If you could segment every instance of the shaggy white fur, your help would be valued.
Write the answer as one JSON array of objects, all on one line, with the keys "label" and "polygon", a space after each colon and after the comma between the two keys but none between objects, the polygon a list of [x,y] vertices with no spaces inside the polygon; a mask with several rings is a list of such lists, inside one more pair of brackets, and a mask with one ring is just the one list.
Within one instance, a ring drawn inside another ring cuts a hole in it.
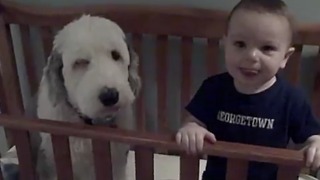
[{"label": "shaggy white fur", "polygon": [[[68,121],[78,123],[83,123],[86,118],[94,124],[104,124],[115,123],[119,128],[132,129],[134,125],[132,111],[132,105],[140,89],[140,79],[137,72],[138,68],[138,57],[128,45],[125,40],[125,35],[121,28],[115,23],[107,19],[101,17],[86,15],[66,25],[55,37],[52,52],[49,58],[43,74],[39,89],[37,112],[38,117],[42,119],[48,119],[60,121]],[[70,140],[70,147],[74,176],[76,180],[95,180],[92,152],[91,140],[72,137]],[[37,168],[40,174],[41,180],[56,180],[56,176],[54,160],[50,135],[42,132],[41,136],[42,142],[40,146],[40,152],[38,156],[38,163]],[[129,146],[124,144],[118,144],[112,143],[111,150],[114,180],[126,180],[125,171]]]}]

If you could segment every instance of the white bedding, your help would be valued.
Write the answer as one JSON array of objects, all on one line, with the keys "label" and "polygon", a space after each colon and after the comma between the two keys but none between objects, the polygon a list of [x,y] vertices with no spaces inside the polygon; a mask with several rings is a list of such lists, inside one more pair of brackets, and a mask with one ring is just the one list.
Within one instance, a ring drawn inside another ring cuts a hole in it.
[{"label": "white bedding", "polygon": [[[167,155],[155,154],[154,157],[154,169],[155,167],[154,174],[154,180],[179,180],[180,162],[180,158],[177,156],[171,156]],[[128,162],[129,162],[128,166],[128,170],[127,174],[129,178],[129,180],[135,180],[135,159],[134,152],[130,151],[129,153]],[[200,160],[200,163],[198,180],[200,180],[201,175],[205,168],[206,164],[206,160]],[[319,180],[315,178],[304,174],[301,174],[298,180]]]},{"label": "white bedding", "polygon": [[[179,180],[180,164],[180,158],[177,156],[173,156],[157,154],[154,154],[154,169],[155,167],[154,174],[155,180]],[[129,151],[128,164],[128,170],[127,174],[130,180],[135,180],[135,156],[133,151]],[[200,174],[201,175],[204,169],[206,164],[206,160],[200,160],[200,163],[199,177],[201,177]]]}]

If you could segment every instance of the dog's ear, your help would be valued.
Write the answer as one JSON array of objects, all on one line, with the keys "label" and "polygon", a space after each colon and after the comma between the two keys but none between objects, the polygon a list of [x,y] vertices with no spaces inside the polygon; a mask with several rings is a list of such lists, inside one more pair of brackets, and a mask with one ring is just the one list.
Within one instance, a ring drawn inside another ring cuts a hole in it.
[{"label": "dog's ear", "polygon": [[139,64],[139,59],[138,55],[131,46],[128,45],[128,47],[130,58],[130,63],[128,68],[129,72],[129,76],[128,80],[131,88],[135,96],[137,97],[140,91],[141,87],[141,80],[138,72]]},{"label": "dog's ear", "polygon": [[49,99],[52,103],[55,107],[60,101],[65,100],[66,96],[66,90],[64,84],[64,79],[62,73],[63,64],[62,61],[62,55],[56,51],[54,50],[53,50],[50,55],[48,59],[47,64],[44,70],[44,75],[47,81],[48,85],[48,91]]}]

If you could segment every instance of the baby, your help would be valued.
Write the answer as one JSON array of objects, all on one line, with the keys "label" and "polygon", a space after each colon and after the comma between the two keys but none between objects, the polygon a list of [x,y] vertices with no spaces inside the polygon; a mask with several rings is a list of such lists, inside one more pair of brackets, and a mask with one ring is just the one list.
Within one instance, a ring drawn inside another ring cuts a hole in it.
[{"label": "baby", "polygon": [[[286,148],[290,138],[296,143],[306,143],[305,152],[306,166],[316,170],[320,165],[320,127],[303,93],[291,85],[277,73],[284,68],[290,56],[294,51],[292,44],[294,27],[285,3],[280,0],[243,0],[234,7],[230,14],[224,39],[225,51],[225,61],[227,72],[209,77],[202,84],[186,108],[190,115],[186,123],[179,130],[176,135],[176,141],[189,153],[201,153],[205,139],[213,143],[217,140],[265,146],[280,148]],[[248,180],[276,180],[277,166],[269,163],[249,162]],[[209,155],[206,168],[203,174],[203,180],[224,180],[226,171],[226,159]]]}]

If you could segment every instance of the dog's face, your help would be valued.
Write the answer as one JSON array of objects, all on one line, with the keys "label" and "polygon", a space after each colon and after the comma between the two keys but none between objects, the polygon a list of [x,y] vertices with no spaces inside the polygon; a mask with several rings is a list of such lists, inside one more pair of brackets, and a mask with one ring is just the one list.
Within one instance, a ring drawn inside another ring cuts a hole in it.
[{"label": "dog's face", "polygon": [[53,50],[47,66],[47,74],[48,81],[52,86],[50,92],[52,102],[57,103],[61,100],[67,100],[83,114],[93,119],[108,117],[116,113],[121,107],[129,105],[133,102],[139,91],[140,87],[140,80],[138,74],[138,57],[126,43],[124,34],[118,25],[113,22],[103,18],[90,16],[82,16],[81,18],[66,25],[55,37]]}]

